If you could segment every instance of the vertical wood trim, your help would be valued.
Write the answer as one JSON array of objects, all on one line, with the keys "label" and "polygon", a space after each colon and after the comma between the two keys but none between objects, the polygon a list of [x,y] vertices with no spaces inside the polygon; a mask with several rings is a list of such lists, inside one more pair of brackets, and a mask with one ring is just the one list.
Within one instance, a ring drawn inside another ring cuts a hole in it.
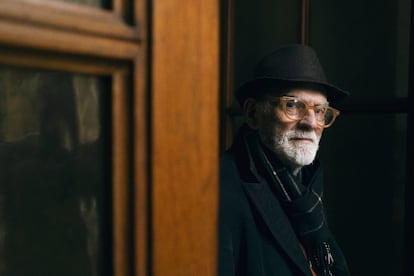
[{"label": "vertical wood trim", "polygon": [[148,209],[148,159],[148,129],[147,120],[148,116],[147,103],[147,90],[146,59],[144,53],[135,62],[135,76],[134,89],[135,93],[134,102],[134,187],[134,215],[135,221],[134,230],[134,250],[135,268],[134,275],[139,276],[143,276],[148,275],[148,240],[149,236],[148,229],[149,224]]},{"label": "vertical wood trim", "polygon": [[126,1],[124,0],[112,0],[112,8],[113,12],[119,16],[120,18],[125,17],[126,13]]},{"label": "vertical wood trim", "polygon": [[309,44],[309,33],[310,13],[310,0],[302,0],[301,9],[301,26],[300,35],[301,33],[300,42],[302,44]]},{"label": "vertical wood trim", "polygon": [[234,38],[234,0],[226,0],[222,2],[222,11],[221,20],[222,24],[221,26],[222,34],[221,38],[222,44],[222,69],[223,67],[222,81],[221,114],[220,112],[221,120],[221,128],[222,132],[220,133],[221,141],[220,150],[223,151],[229,147],[233,139],[233,130],[232,117],[230,113],[231,108],[234,103],[233,71],[234,72],[233,66]]},{"label": "vertical wood trim", "polygon": [[196,1],[190,0],[160,0],[152,2],[152,71],[151,76],[152,98],[152,155],[152,218],[153,222],[152,243],[152,276],[210,275],[216,275],[217,241],[218,165],[219,135],[218,137],[219,78],[219,0]]},{"label": "vertical wood trim", "polygon": [[404,275],[414,275],[414,268],[412,264],[414,257],[414,169],[414,146],[412,142],[414,139],[414,68],[414,6],[412,2],[410,16],[411,14],[410,31],[409,60],[408,93],[408,105],[407,128],[407,168],[406,166],[407,174],[407,179],[405,187],[405,198],[404,235]]},{"label": "vertical wood trim", "polygon": [[134,15],[135,27],[136,29],[139,34],[142,47],[143,46],[148,46],[149,40],[148,42],[148,37],[150,14],[150,0],[136,0],[134,1],[133,10]]},{"label": "vertical wood trim", "polygon": [[130,238],[129,231],[129,217],[128,213],[129,203],[128,191],[129,177],[128,173],[129,167],[128,148],[129,150],[128,128],[127,83],[125,73],[121,72],[116,72],[113,76],[113,84],[112,88],[113,94],[112,100],[113,118],[112,126],[113,136],[113,216],[113,263],[115,276],[128,276],[130,272],[129,270],[130,266],[129,249]]},{"label": "vertical wood trim", "polygon": [[150,236],[149,191],[149,138],[149,113],[148,106],[149,100],[148,69],[149,41],[148,37],[149,11],[149,0],[134,0],[133,11],[137,30],[140,35],[139,55],[134,62],[134,107],[133,111],[134,121],[134,203],[134,276],[145,276],[150,275],[150,244],[149,240]]}]

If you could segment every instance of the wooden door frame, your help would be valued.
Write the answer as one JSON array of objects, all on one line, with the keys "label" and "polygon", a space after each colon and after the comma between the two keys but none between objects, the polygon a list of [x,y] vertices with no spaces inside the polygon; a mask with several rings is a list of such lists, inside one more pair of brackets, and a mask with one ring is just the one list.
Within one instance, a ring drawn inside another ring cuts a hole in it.
[{"label": "wooden door frame", "polygon": [[220,25],[219,13],[220,9],[218,0],[197,1],[187,0],[161,0],[152,2],[151,39],[151,167],[151,216],[152,220],[151,243],[152,257],[151,261],[152,275],[159,276],[169,275],[173,276],[190,275],[216,275],[217,240],[218,178],[219,126],[219,79],[220,75],[219,56],[220,52],[219,37]]}]

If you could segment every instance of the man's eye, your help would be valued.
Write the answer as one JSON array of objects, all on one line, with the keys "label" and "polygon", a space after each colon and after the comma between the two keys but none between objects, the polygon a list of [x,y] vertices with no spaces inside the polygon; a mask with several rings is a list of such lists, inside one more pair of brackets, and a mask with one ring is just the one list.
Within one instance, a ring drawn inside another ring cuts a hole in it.
[{"label": "man's eye", "polygon": [[286,107],[289,108],[296,108],[298,107],[298,103],[296,101],[292,100],[290,102],[289,100],[286,104]]},{"label": "man's eye", "polygon": [[322,107],[319,107],[315,109],[315,113],[320,114],[324,114],[326,112],[326,108]]}]

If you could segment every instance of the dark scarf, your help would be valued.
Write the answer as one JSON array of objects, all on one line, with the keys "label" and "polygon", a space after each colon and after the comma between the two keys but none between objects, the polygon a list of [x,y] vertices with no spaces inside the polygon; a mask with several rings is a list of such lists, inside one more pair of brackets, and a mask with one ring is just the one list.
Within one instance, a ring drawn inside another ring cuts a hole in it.
[{"label": "dark scarf", "polygon": [[331,244],[330,246],[331,235],[327,225],[322,204],[323,186],[322,171],[318,161],[311,166],[307,166],[302,169],[302,180],[298,181],[277,158],[260,143],[258,135],[256,131],[251,131],[244,136],[246,146],[252,157],[258,165],[258,169],[268,180],[272,189],[281,202],[283,207],[291,222],[296,234],[304,247],[311,266],[318,276],[334,275],[332,271],[333,267],[335,261],[331,252]]}]

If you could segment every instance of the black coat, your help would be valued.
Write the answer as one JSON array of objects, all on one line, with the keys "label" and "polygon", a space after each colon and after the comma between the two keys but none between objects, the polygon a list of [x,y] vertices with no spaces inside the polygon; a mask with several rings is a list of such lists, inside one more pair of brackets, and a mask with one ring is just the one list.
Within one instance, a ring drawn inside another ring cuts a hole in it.
[{"label": "black coat", "polygon": [[[312,275],[300,243],[285,212],[282,208],[278,199],[272,191],[266,180],[259,172],[254,160],[245,145],[241,134],[236,137],[234,144],[220,159],[220,197],[219,220],[219,276],[247,275],[254,276],[267,276]],[[338,261],[339,269],[335,275],[348,275],[345,261],[337,244],[333,242],[334,249],[337,253],[335,257]]]}]

